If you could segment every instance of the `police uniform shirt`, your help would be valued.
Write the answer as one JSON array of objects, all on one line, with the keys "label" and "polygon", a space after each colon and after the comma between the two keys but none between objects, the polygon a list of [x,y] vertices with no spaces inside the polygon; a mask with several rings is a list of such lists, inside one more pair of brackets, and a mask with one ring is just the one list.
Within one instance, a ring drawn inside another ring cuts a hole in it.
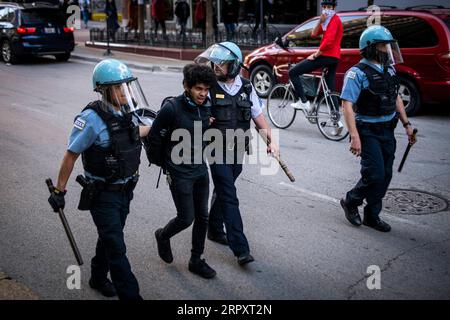
[{"label": "police uniform shirt", "polygon": [[[341,95],[341,99],[349,101],[355,104],[360,94],[361,90],[369,88],[369,82],[365,73],[354,65],[352,68],[348,70],[345,76]],[[372,123],[381,122],[386,122],[392,120],[395,116],[396,112],[391,113],[393,114],[382,116],[373,116],[361,115],[356,112],[355,119],[358,121],[368,122]],[[371,62],[366,59],[362,59],[360,62],[368,65],[372,67],[381,72],[383,72],[382,66]],[[391,65],[388,69],[388,71],[391,75],[395,75],[395,70]]]},{"label": "police uniform shirt", "polygon": [[[257,96],[255,88],[254,88],[252,84],[252,91],[250,95],[250,99],[252,103],[251,112],[252,119],[256,119],[261,114],[264,107],[262,100]],[[237,76],[234,82],[230,84],[223,82],[218,81],[218,83],[223,90],[228,94],[232,96],[233,96],[237,94],[241,88],[243,84],[240,76]]]},{"label": "police uniform shirt", "polygon": [[[95,111],[91,109],[88,109],[81,112],[75,119],[73,127],[70,135],[67,149],[72,152],[79,154],[87,150],[93,144],[107,149],[110,145],[110,138],[106,124]],[[86,177],[97,180],[105,181],[105,179],[101,177],[95,176],[86,171],[85,172]],[[108,108],[115,116],[122,116],[122,112]],[[126,183],[131,177],[123,179],[119,179],[113,183]],[[133,116],[133,122],[137,123],[137,119]]]}]

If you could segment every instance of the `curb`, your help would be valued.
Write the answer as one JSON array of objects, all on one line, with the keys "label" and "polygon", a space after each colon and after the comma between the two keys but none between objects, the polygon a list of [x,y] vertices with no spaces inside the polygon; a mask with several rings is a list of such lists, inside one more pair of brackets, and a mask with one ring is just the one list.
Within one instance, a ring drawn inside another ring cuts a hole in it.
[{"label": "curb", "polygon": [[[183,67],[174,66],[160,65],[151,65],[141,64],[124,60],[123,60],[126,64],[128,67],[140,70],[148,71],[153,72],[171,72],[178,73],[182,72],[183,68]],[[72,53],[71,58],[97,63],[106,58],[103,58],[79,54],[73,54]]]},{"label": "curb", "polygon": [[[174,72],[178,73],[183,72],[183,66],[173,66],[153,64],[148,64],[138,63],[128,60],[123,60],[128,67],[140,70],[148,71],[153,72]],[[73,53],[72,51],[71,58],[81,60],[97,63],[107,58],[106,56],[102,57],[99,57],[91,55],[86,55],[78,53]],[[125,52],[117,51],[120,53],[127,53]]]}]

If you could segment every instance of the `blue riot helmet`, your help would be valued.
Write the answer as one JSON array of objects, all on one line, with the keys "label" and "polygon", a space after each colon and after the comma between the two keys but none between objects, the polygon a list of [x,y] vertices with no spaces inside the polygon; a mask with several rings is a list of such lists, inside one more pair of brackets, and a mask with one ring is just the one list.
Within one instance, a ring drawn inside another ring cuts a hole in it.
[{"label": "blue riot helmet", "polygon": [[361,34],[359,42],[359,48],[362,56],[370,60],[375,60],[385,67],[396,64],[403,63],[403,60],[400,49],[397,42],[387,28],[379,25],[374,25],[369,27]]},{"label": "blue riot helmet", "polygon": [[148,103],[137,78],[133,76],[131,70],[121,61],[114,59],[104,59],[95,66],[92,79],[94,91],[101,93],[103,105],[105,107],[109,106],[127,113],[135,111],[140,108],[148,108]]},{"label": "blue riot helmet", "polygon": [[[234,79],[240,72],[242,66],[243,60],[242,53],[240,49],[235,43],[231,42],[220,42],[222,43],[215,44],[211,46],[198,56],[194,61],[199,64],[212,63],[213,67],[216,72],[217,78],[220,81],[225,81],[230,79]],[[217,74],[216,68],[222,70],[221,75]],[[228,67],[225,73],[225,65]]]}]

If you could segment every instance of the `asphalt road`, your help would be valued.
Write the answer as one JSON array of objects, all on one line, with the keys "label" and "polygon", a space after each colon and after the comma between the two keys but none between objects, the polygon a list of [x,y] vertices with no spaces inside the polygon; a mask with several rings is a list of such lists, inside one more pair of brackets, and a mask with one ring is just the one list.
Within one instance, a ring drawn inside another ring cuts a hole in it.
[{"label": "asphalt road", "polygon": [[[167,184],[163,183],[155,190],[159,170],[153,166],[149,168],[143,153],[140,179],[125,230],[128,255],[145,299],[450,299],[450,210],[428,215],[382,214],[394,229],[386,235],[365,227],[352,227],[345,219],[338,201],[359,179],[359,160],[348,151],[348,141],[332,142],[324,139],[316,128],[298,116],[292,128],[279,132],[282,156],[298,180],[292,184],[281,171],[274,175],[261,175],[261,165],[246,165],[237,183],[246,234],[256,261],[245,268],[239,267],[230,249],[207,240],[205,254],[206,261],[217,271],[217,278],[210,280],[202,279],[190,273],[187,268],[190,251],[191,228],[174,237],[172,243],[175,260],[169,266],[158,258],[154,232],[176,214]],[[50,59],[40,59],[26,64],[9,66],[0,63],[0,267],[12,277],[24,283],[44,299],[103,299],[87,285],[90,273],[89,263],[95,248],[96,230],[89,213],[76,210],[80,187],[75,181],[76,175],[82,173],[81,161],[78,162],[67,188],[66,214],[85,262],[81,269],[81,289],[69,290],[66,285],[67,267],[76,263],[58,217],[52,212],[47,202],[48,191],[43,180],[49,176],[55,181],[75,115],[91,100],[96,99],[96,94],[92,92],[91,76],[94,64],[75,60],[65,63],[57,63]],[[450,200],[450,129],[448,125],[450,112],[430,107],[430,111],[410,120],[419,128],[418,142],[414,147],[402,173],[394,175],[391,188],[413,189],[436,194]],[[181,93],[181,74],[135,71],[151,104],[158,110],[162,98]],[[375,265],[381,269],[381,289],[369,290],[366,285],[367,267]],[[398,146],[394,167],[397,167],[406,144],[406,137],[401,126],[396,130]]]}]

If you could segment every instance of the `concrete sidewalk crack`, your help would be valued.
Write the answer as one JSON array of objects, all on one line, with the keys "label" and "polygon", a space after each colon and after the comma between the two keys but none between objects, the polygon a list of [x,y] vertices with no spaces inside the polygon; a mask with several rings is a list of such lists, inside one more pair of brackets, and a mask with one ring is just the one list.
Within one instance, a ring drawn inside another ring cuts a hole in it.
[{"label": "concrete sidewalk crack", "polygon": [[[439,241],[430,241],[420,245],[415,246],[401,252],[394,257],[388,260],[386,264],[381,269],[381,273],[382,273],[392,267],[393,263],[397,260],[402,256],[414,250],[425,247],[431,244],[437,244],[445,242],[450,240],[450,238]],[[356,290],[354,290],[359,284],[369,277],[369,275],[364,275],[361,279],[357,280],[353,285],[348,286],[347,290],[348,294],[346,299],[351,300],[356,294]]]}]

